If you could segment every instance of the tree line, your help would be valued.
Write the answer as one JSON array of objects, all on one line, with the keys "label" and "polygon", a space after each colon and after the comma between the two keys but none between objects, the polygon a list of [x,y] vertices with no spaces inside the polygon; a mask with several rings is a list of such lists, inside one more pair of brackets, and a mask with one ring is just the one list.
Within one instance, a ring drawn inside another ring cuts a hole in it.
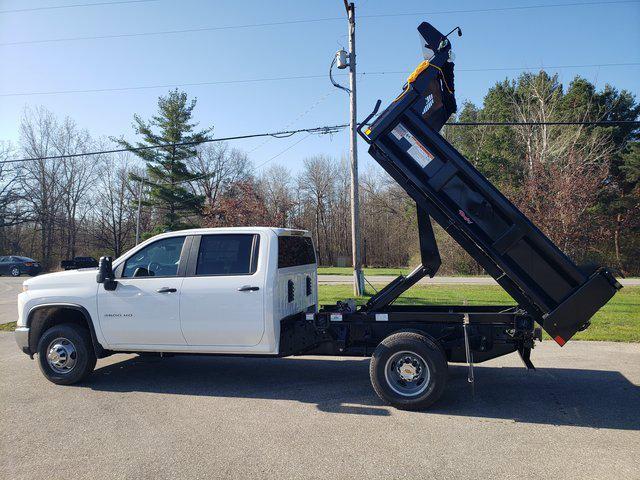
[{"label": "tree line", "polygon": [[[312,232],[321,265],[351,265],[348,161],[320,154],[302,158],[302,167],[295,174],[287,166],[274,164],[257,173],[248,154],[234,143],[199,143],[212,137],[212,128],[199,129],[194,119],[196,100],[189,100],[186,93],[175,90],[159,98],[157,114],[147,120],[134,115],[134,142],[122,138],[96,139],[70,119],[60,119],[43,107],[26,109],[20,123],[20,141],[15,145],[0,141],[0,252],[38,258],[49,269],[56,268],[60,260],[78,255],[120,255],[135,244],[137,228],[143,239],[164,231],[203,226],[265,225],[308,229]],[[456,119],[462,122],[518,122],[530,125],[504,126],[445,126],[444,136],[577,263],[602,262],[628,274],[640,274],[640,141],[636,124],[552,126],[547,122],[577,122],[637,120],[640,108],[633,95],[607,85],[602,89],[577,76],[566,88],[554,76],[541,72],[499,82],[488,91],[481,106],[465,102]],[[418,262],[416,207],[404,192],[378,167],[361,173],[360,196],[364,264],[371,266],[408,266]],[[443,260],[442,273],[481,274],[482,270],[441,229],[435,228]],[[159,147],[114,154],[95,155],[88,152],[113,148],[114,142],[126,148]],[[14,163],[4,162],[18,156],[37,158],[69,154],[77,157]]]}]

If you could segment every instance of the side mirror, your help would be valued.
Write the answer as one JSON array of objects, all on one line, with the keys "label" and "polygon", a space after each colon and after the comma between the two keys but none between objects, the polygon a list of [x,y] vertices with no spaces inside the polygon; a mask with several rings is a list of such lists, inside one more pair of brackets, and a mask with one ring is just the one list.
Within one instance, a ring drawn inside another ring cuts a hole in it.
[{"label": "side mirror", "polygon": [[115,277],[112,266],[112,257],[101,257],[99,261],[98,269],[98,273],[96,277],[97,283],[103,283],[105,290],[115,290],[117,286],[117,282],[115,281]]}]

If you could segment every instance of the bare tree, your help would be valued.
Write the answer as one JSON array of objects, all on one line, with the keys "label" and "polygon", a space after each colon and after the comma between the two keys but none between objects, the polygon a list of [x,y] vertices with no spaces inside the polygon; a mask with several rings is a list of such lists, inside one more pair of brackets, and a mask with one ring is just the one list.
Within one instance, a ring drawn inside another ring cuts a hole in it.
[{"label": "bare tree", "polygon": [[[539,125],[516,126],[516,131],[522,143],[526,146],[525,175],[522,187],[514,200],[527,215],[568,254],[578,256],[597,243],[598,229],[585,227],[591,216],[590,211],[596,206],[601,187],[609,171],[609,162],[614,148],[607,131],[599,129],[587,129],[583,126],[571,129],[555,126]],[[526,78],[522,91],[512,96],[513,115],[522,122],[535,122],[591,120],[595,112],[591,100],[582,103],[581,117],[577,119],[575,110],[561,108],[562,89],[556,78],[540,74]]]},{"label": "bare tree", "polygon": [[9,231],[17,226],[30,221],[32,219],[23,210],[21,202],[21,191],[19,187],[19,178],[13,163],[7,163],[13,154],[14,150],[13,145],[8,142],[0,141],[0,251],[8,253],[9,249],[13,252],[19,251],[14,236]]},{"label": "bare tree", "polygon": [[121,154],[115,157],[111,156],[103,157],[100,162],[96,185],[96,199],[93,238],[98,247],[109,249],[117,258],[125,251],[127,246],[131,246],[133,234],[135,227],[135,217],[136,213],[135,202],[138,192],[134,190],[136,186],[131,184],[130,177],[133,162],[128,154]]},{"label": "bare tree", "polygon": [[336,253],[331,247],[330,241],[331,217],[330,213],[332,198],[335,194],[336,181],[338,174],[335,162],[328,156],[320,155],[304,159],[304,168],[298,179],[298,189],[301,194],[301,200],[304,204],[303,215],[309,216],[313,219],[310,226],[315,235],[316,248],[318,249],[320,263],[330,264],[334,263]]},{"label": "bare tree", "polygon": [[26,156],[38,159],[20,164],[19,171],[19,186],[23,193],[25,203],[40,233],[40,258],[45,268],[49,268],[53,265],[52,258],[56,220],[60,207],[60,173],[62,161],[56,159],[44,160],[39,158],[57,154],[55,143],[56,130],[58,129],[57,121],[51,112],[40,107],[33,110],[25,109],[20,128],[20,145],[22,153]]},{"label": "bare tree", "polygon": [[251,165],[246,153],[234,148],[230,148],[227,143],[220,142],[202,145],[198,148],[196,156],[187,160],[190,171],[198,178],[191,183],[194,192],[205,197],[205,208],[214,209],[220,196],[229,186],[249,179],[250,175]]},{"label": "bare tree", "polygon": [[[96,159],[92,156],[64,158],[61,160],[59,176],[61,209],[63,214],[65,258],[73,258],[77,253],[77,246],[79,227],[86,218],[91,204],[88,200],[88,194],[95,181]],[[87,131],[78,129],[75,123],[67,117],[58,128],[52,140],[59,155],[77,154],[91,151],[99,146],[93,142]]]},{"label": "bare tree", "polygon": [[286,227],[291,226],[292,217],[296,201],[293,196],[293,180],[289,170],[280,165],[273,165],[262,173],[259,180],[259,186],[267,214],[271,224],[278,227]]}]

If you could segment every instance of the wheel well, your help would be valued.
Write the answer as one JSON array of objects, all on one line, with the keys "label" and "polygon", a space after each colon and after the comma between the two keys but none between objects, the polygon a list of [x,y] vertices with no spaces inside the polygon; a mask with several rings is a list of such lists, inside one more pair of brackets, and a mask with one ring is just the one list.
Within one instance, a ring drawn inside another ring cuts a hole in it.
[{"label": "wheel well", "polygon": [[92,322],[89,314],[83,307],[64,305],[52,305],[34,309],[30,314],[28,320],[28,325],[30,329],[29,336],[29,348],[32,354],[37,351],[38,342],[43,332],[55,325],[62,324],[73,324],[89,330],[96,355],[99,358],[106,356],[106,352],[102,347],[97,340]]},{"label": "wheel well", "polygon": [[385,339],[392,335],[400,333],[411,333],[420,335],[425,337],[429,339],[440,348],[445,358],[448,359],[450,358],[450,354],[445,347],[442,341],[441,341],[424,329],[416,328],[400,328],[390,332],[382,338],[378,344],[382,342]]}]

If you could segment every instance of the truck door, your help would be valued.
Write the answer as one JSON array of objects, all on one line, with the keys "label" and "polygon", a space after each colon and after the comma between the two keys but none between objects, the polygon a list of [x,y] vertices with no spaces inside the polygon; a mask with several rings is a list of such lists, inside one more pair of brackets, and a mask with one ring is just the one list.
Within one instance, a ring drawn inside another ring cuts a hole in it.
[{"label": "truck door", "polygon": [[258,261],[260,253],[260,235],[256,233],[221,233],[196,237],[192,245],[189,263],[180,295],[180,314],[183,333],[188,344],[196,346],[252,346],[259,343],[264,332],[264,295],[265,267]]},{"label": "truck door", "polygon": [[118,266],[116,273],[118,284],[115,290],[107,291],[101,285],[98,289],[98,307],[100,326],[107,341],[113,348],[138,345],[185,345],[185,340],[180,330],[179,307],[179,294],[183,280],[181,264],[186,262],[188,246],[184,236],[161,239],[152,243],[131,255],[125,262],[124,266]]}]

